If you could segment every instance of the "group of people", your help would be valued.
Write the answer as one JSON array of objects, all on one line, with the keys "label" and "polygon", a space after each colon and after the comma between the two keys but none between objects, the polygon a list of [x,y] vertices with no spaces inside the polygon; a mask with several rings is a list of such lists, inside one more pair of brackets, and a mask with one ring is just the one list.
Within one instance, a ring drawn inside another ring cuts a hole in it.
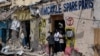
[{"label": "group of people", "polygon": [[55,33],[49,32],[50,34],[47,38],[47,39],[49,46],[49,56],[54,56],[54,53],[57,54],[57,52],[64,52],[66,45],[66,43],[65,38],[62,31],[56,31]]}]

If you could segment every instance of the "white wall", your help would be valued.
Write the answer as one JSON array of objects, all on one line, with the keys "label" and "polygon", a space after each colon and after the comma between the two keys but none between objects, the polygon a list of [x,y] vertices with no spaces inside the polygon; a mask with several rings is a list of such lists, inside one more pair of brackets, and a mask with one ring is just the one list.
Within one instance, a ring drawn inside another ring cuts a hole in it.
[{"label": "white wall", "polygon": [[[73,12],[66,12],[66,13],[64,13],[64,18],[66,18],[66,17],[73,17],[74,21],[73,27],[75,28],[75,34],[76,34],[76,41],[75,41],[75,47],[78,48],[80,52],[82,52],[83,54],[87,56],[92,56],[89,54],[92,53],[93,54],[93,52],[92,49],[88,47],[91,47],[91,45],[93,45],[94,43],[93,21],[90,20],[85,20],[85,19],[93,19],[93,16],[91,16],[91,9],[82,10],[81,18],[80,18],[80,21],[79,21],[79,15],[80,15],[81,10],[78,10],[78,11],[73,11]],[[79,22],[78,21],[79,21]],[[91,52],[90,52],[91,51]]]}]

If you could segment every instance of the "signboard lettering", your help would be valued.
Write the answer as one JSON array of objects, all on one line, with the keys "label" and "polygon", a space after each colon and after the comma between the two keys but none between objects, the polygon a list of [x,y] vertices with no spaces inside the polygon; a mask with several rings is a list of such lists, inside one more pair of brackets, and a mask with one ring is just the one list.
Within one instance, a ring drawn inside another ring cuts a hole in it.
[{"label": "signboard lettering", "polygon": [[[54,4],[50,4],[49,6],[44,7],[40,9],[41,11],[41,15],[45,15],[58,14],[62,13],[64,11],[64,12],[68,12],[72,11],[81,10],[82,8],[82,10],[86,9],[93,8],[93,4],[94,0],[78,0],[80,1],[75,1],[69,2],[62,4],[57,4],[59,5]],[[61,9],[63,8],[64,10]],[[62,7],[61,8],[61,6],[62,6]]]}]

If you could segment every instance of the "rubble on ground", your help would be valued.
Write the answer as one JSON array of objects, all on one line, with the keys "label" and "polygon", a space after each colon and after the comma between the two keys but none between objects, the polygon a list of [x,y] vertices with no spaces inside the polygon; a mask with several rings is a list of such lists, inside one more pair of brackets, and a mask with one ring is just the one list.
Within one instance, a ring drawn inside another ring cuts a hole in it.
[{"label": "rubble on ground", "polygon": [[4,46],[1,51],[2,55],[5,55],[3,56],[8,55],[14,55],[27,56],[48,56],[48,54],[46,52],[42,51],[37,51],[31,52],[31,50],[27,49],[25,49],[21,46],[16,46],[9,44],[5,46]]}]

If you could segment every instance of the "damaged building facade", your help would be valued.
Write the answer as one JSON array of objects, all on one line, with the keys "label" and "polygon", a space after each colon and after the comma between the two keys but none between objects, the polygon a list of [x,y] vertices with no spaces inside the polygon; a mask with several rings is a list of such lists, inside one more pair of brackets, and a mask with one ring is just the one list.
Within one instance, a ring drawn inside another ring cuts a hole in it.
[{"label": "damaged building facade", "polygon": [[[39,39],[39,24],[40,18],[38,18],[34,16],[32,16],[32,11],[31,13],[30,9],[31,11],[30,6],[36,4],[34,3],[41,1],[39,0],[18,0],[14,1],[12,0],[12,4],[11,7],[18,6],[19,8],[15,11],[16,12],[12,14],[12,18],[13,16],[17,16],[17,18],[20,22],[21,23],[21,27],[23,27],[23,28],[26,33],[26,35],[28,40],[27,41],[31,42],[29,44],[30,48],[32,48],[34,50],[38,50],[39,41],[38,43]],[[19,4],[19,2],[20,2],[20,3]]]},{"label": "damaged building facade", "polygon": [[[66,45],[66,46],[70,46],[72,44],[70,44],[71,42],[74,46],[74,47],[78,49],[78,51],[82,53],[83,55],[88,56],[95,56],[100,55],[95,51],[94,51],[92,47],[97,45],[100,44],[99,41],[99,37],[98,39],[100,30],[99,27],[99,23],[100,23],[98,18],[99,14],[98,13],[94,13],[96,12],[94,8],[97,6],[94,7],[94,5],[98,2],[94,3],[94,0],[65,0],[64,2],[64,0],[60,2],[56,1],[48,2],[49,3],[44,3],[38,6],[40,11],[40,17],[36,17],[32,16],[29,6],[26,5],[32,5],[32,0],[29,1],[29,0],[20,0],[14,1],[12,0],[12,6],[10,7],[13,7],[17,5],[18,5],[18,9],[11,15],[11,17],[16,16],[18,21],[20,22],[21,27],[23,27],[22,29],[25,31],[29,41],[30,41],[29,47],[30,46],[35,50],[37,50],[40,44],[41,46],[46,45],[47,45],[46,37],[49,35],[48,32],[55,32],[55,30],[59,30],[58,29],[62,31],[65,36],[66,40],[67,40]],[[1,29],[0,27],[0,35],[2,38],[1,33],[4,32],[5,32],[5,30],[1,30],[4,29],[7,27],[5,22],[1,20],[0,25],[0,26],[5,25],[5,26]],[[70,37],[74,40],[70,40],[69,41],[68,36],[72,36]],[[22,2],[23,3],[18,3],[18,2]],[[23,5],[25,4],[25,6],[21,6]],[[28,3],[26,2],[28,1]],[[12,19],[13,21],[13,18]]]},{"label": "damaged building facade", "polygon": [[[30,45],[33,49],[37,49],[36,48],[38,45],[38,40],[37,39],[39,35],[39,27],[38,29],[39,25],[38,26],[39,22],[38,24],[39,20],[39,19],[31,16],[31,14],[29,10],[30,9],[25,9],[25,7],[23,7],[19,9],[11,16],[17,16],[17,19],[20,21],[21,29],[25,31],[25,34],[27,38],[27,41],[29,41],[29,47]],[[34,39],[35,37],[35,41]],[[27,7],[26,6],[26,8],[27,8]],[[23,10],[24,9],[26,10]],[[35,46],[35,47],[34,48],[34,46]]]},{"label": "damaged building facade", "polygon": [[[15,37],[20,38],[20,31],[21,30],[25,30],[24,31],[27,38],[28,43],[29,42],[28,46],[30,47],[28,48],[31,48],[35,50],[39,49],[38,48],[38,44],[39,32],[39,18],[37,18],[33,16],[31,16],[30,8],[29,5],[35,4],[31,2],[34,0],[29,0],[31,1],[27,0],[23,1],[25,0],[18,0],[16,1],[12,0],[8,3],[11,3],[7,5],[3,5],[1,6],[0,4],[1,8],[0,6],[1,9],[0,14],[0,20],[1,18],[0,23],[1,28],[0,29],[0,39],[2,39],[2,40],[6,45],[6,41],[8,44],[8,40],[11,38],[13,37],[11,36]],[[3,8],[3,6],[5,10],[5,8],[9,9],[6,11],[4,10],[2,13]],[[37,0],[33,2],[39,2]],[[14,17],[16,17],[17,20],[16,21]],[[15,38],[14,38],[15,40],[17,39]],[[19,39],[18,41],[20,42]],[[19,30],[18,30],[19,28],[20,30]],[[15,31],[17,30],[19,31]],[[20,2],[22,3],[19,3]],[[16,23],[17,22],[19,23]]]},{"label": "damaged building facade", "polygon": [[8,39],[10,35],[9,36],[10,32],[9,33],[10,29],[11,19],[11,14],[17,9],[13,8],[10,10],[11,2],[9,1],[2,1],[4,0],[0,1],[0,6],[1,4],[0,9],[0,27],[1,25],[0,30],[0,38],[2,42],[3,40],[3,43],[7,43],[7,39]]}]

